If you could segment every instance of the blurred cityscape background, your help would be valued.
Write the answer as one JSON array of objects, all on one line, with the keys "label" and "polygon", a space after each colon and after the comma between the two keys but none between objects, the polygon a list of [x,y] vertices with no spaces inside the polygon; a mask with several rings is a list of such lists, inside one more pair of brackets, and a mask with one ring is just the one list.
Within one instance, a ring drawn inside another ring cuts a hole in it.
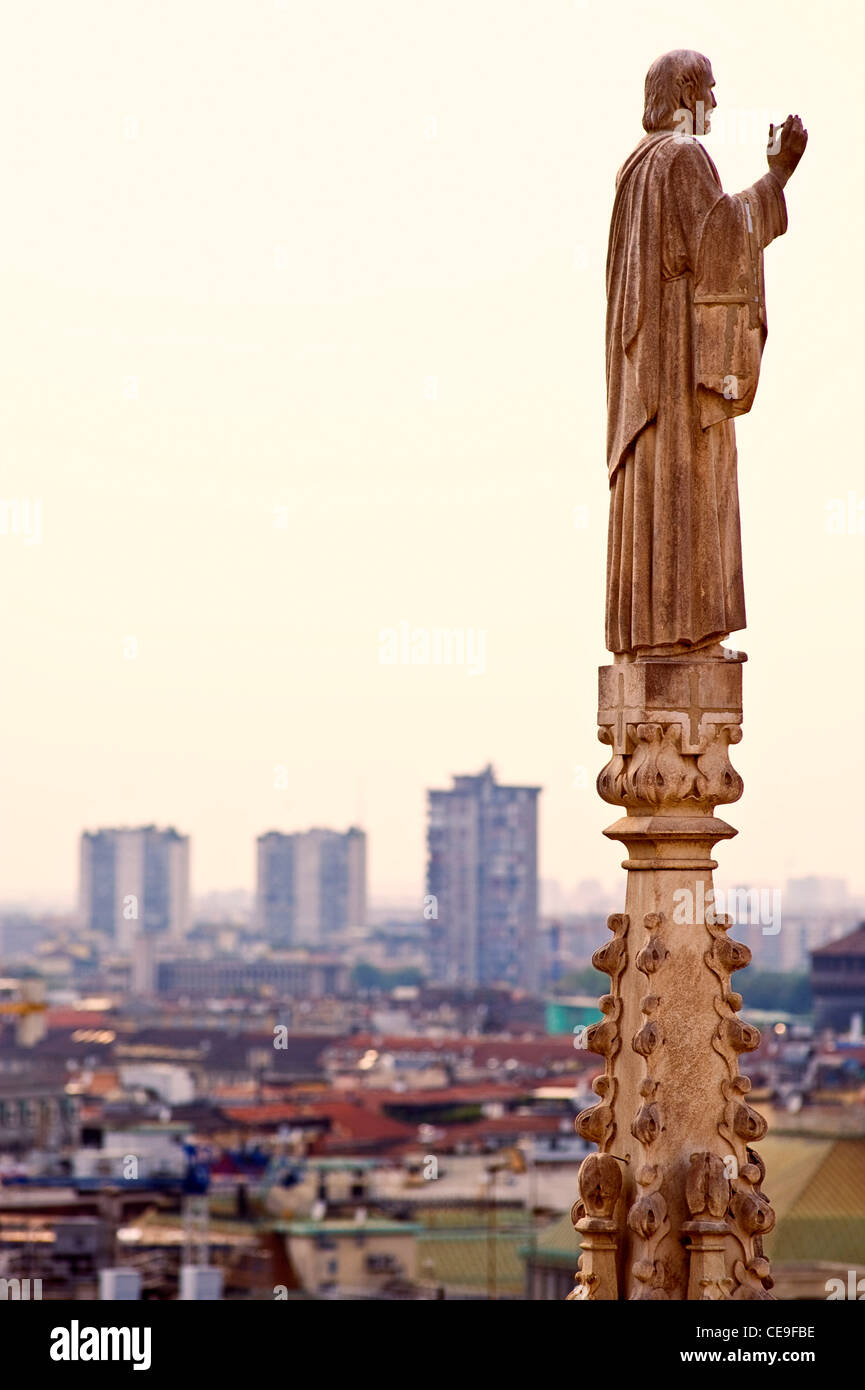
[{"label": "blurred cityscape background", "polygon": [[[265,830],[254,845],[255,887],[191,896],[190,835],[172,827],[95,827],[80,834],[79,903],[63,913],[6,905],[0,916],[0,1289],[8,1297],[55,1299],[561,1299],[572,1287],[579,1246],[569,1215],[586,1146],[573,1129],[602,1065],[584,1046],[606,984],[590,960],[607,936],[605,915],[622,907],[590,872],[572,885],[538,879],[538,786],[504,786],[488,767],[428,793],[426,886],[419,902],[367,900],[367,838],[362,827]],[[754,962],[740,977],[745,1017],[762,1029],[762,1046],[747,1059],[755,1103],[770,1118],[770,1136],[760,1146],[777,1223],[766,1242],[780,1298],[825,1299],[828,1278],[865,1275],[865,907],[841,880],[808,872],[783,884],[723,885]]]}]

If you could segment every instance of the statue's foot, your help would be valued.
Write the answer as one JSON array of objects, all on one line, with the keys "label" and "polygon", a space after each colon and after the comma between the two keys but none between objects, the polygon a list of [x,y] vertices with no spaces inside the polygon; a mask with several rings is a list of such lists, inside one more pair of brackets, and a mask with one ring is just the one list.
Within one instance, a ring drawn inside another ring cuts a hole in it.
[{"label": "statue's foot", "polygon": [[719,659],[742,662],[747,661],[747,654],[731,648],[725,648],[721,642],[716,642],[703,647],[694,649],[692,654],[694,659],[700,660],[705,659]]},{"label": "statue's foot", "polygon": [[722,660],[741,662],[747,661],[747,653],[724,647],[721,641],[713,641],[700,645],[668,644],[657,647],[647,647],[637,648],[633,654],[621,654],[616,656],[616,662],[635,660],[639,662],[673,660],[701,661]]}]

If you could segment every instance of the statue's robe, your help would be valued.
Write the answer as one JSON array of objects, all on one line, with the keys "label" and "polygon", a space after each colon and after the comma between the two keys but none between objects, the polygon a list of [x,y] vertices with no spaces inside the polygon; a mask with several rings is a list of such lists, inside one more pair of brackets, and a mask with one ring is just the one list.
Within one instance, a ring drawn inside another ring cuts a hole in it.
[{"label": "statue's robe", "polygon": [[745,626],[734,417],[750,409],[756,390],[766,329],[762,249],[787,229],[786,207],[781,182],[769,172],[744,193],[724,196],[715,166],[697,140],[664,130],[645,136],[618,173],[607,260],[607,331],[608,466],[611,486],[608,544],[606,630],[607,648],[614,653],[683,652],[717,641]]}]

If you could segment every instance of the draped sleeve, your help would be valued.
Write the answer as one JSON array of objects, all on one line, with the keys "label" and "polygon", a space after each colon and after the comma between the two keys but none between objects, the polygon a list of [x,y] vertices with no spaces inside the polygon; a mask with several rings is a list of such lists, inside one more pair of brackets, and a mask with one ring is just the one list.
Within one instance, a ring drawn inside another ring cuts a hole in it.
[{"label": "draped sleeve", "polygon": [[683,143],[668,169],[667,204],[676,210],[675,219],[694,280],[694,378],[702,428],[748,412],[755,398],[767,329],[763,249],[787,228],[786,206],[781,184],[770,172],[742,193],[724,195],[713,163],[695,140]]}]

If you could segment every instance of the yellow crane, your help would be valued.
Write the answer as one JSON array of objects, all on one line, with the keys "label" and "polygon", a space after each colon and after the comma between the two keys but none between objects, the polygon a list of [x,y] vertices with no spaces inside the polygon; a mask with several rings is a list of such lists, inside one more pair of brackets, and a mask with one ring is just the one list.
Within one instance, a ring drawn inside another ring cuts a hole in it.
[{"label": "yellow crane", "polygon": [[[19,1020],[16,1032],[16,1040],[20,1046],[33,1046],[45,1035],[46,1029],[44,1014],[47,1008],[44,998],[44,980],[36,978],[25,980],[0,980],[0,1015],[14,1015]],[[2,991],[16,990],[20,997],[12,999],[2,999]]]}]

